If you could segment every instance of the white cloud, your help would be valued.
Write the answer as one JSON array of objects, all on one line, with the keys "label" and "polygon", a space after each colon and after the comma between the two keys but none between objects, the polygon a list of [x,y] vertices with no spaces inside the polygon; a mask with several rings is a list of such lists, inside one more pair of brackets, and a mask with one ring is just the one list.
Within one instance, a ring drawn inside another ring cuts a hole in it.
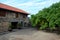
[{"label": "white cloud", "polygon": [[[29,0],[26,2],[22,3],[18,2],[20,0],[7,0],[3,2],[1,2],[12,6],[18,7],[16,8],[20,8],[24,10],[25,10],[30,13],[36,13],[40,10],[46,7],[48,7],[54,3],[59,2],[60,0]],[[23,1],[24,0],[22,0],[22,1]]]},{"label": "white cloud", "polygon": [[[35,1],[33,1],[22,3],[16,5],[18,6],[22,6],[27,7],[36,6],[40,6],[38,7],[42,6],[46,6],[45,5],[48,4],[47,6],[53,4],[51,3],[56,3],[52,0],[48,0],[48,1],[39,2]],[[38,1],[39,1],[40,0],[38,0]]]},{"label": "white cloud", "polygon": [[28,2],[24,3],[18,4],[18,6],[29,6],[33,5],[33,2]]},{"label": "white cloud", "polygon": [[34,14],[38,12],[40,10],[46,7],[48,7],[54,3],[59,2],[59,0],[58,1],[54,0],[50,0],[41,2],[33,1],[22,3],[17,5],[18,7],[27,11],[27,12],[34,13]]}]

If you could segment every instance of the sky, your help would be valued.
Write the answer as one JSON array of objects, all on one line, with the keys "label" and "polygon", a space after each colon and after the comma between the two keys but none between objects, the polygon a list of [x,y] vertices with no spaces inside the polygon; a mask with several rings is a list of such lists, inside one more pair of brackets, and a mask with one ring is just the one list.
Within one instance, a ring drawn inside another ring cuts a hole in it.
[{"label": "sky", "polygon": [[54,3],[59,2],[60,0],[0,0],[0,3],[3,3],[17,8],[24,10],[30,14],[35,14],[39,12],[37,11],[44,9],[42,8],[47,8],[48,7]]}]

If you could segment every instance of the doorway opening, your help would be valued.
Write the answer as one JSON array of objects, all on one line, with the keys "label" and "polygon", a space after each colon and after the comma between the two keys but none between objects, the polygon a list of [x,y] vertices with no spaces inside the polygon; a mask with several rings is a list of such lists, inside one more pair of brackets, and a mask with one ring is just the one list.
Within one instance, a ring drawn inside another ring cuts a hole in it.
[{"label": "doorway opening", "polygon": [[18,22],[11,22],[12,28],[13,29],[17,29],[17,26]]}]

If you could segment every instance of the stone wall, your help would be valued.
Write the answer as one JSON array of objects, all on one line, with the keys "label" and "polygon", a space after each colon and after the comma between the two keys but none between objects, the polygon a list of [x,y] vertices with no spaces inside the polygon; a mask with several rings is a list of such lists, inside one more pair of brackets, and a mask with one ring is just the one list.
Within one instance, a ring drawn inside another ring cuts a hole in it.
[{"label": "stone wall", "polygon": [[[9,26],[9,22],[10,23],[14,21],[18,20],[17,22],[21,22],[22,21],[26,23],[30,22],[29,21],[26,15],[25,15],[18,13],[18,18],[16,18],[16,13],[8,11],[6,11],[6,16],[4,17],[0,17],[0,32],[8,31]],[[26,17],[23,17],[24,16]],[[15,20],[15,19],[16,19],[17,20]]]},{"label": "stone wall", "polygon": [[0,22],[0,32],[3,32],[8,31],[9,26],[9,22]]},{"label": "stone wall", "polygon": [[[7,11],[6,18],[9,18],[7,20],[11,21],[15,21],[18,20],[18,23],[20,21],[27,22],[28,24],[29,21],[27,16],[22,13],[23,14],[20,13],[8,12]],[[16,18],[16,14],[18,14],[18,18]],[[16,19],[16,20],[15,20],[15,19]]]}]

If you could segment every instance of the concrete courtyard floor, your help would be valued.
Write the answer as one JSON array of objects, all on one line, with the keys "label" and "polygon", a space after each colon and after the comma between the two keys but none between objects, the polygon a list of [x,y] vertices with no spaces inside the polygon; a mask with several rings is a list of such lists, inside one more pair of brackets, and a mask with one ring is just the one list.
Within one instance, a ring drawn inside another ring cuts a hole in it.
[{"label": "concrete courtyard floor", "polygon": [[60,40],[60,35],[58,35],[54,33],[49,33],[41,31],[38,31],[32,28],[27,28],[29,29],[22,29],[15,32],[13,32],[0,36],[0,40]]}]

